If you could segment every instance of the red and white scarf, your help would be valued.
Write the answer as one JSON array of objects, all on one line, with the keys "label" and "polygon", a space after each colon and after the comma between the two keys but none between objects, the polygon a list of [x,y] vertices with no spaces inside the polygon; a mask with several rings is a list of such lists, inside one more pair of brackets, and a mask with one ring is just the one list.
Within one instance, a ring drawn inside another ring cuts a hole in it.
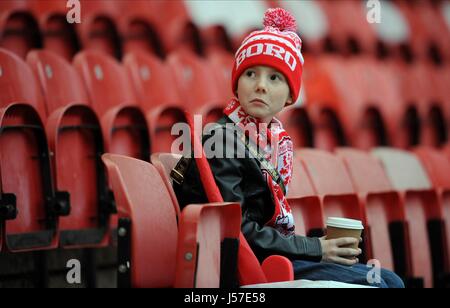
[{"label": "red and white scarf", "polygon": [[[280,121],[274,117],[271,123],[265,125],[258,119],[247,114],[240,104],[238,100],[232,99],[228,106],[224,109],[224,113],[236,124],[244,131],[249,131],[244,129],[247,125],[254,125],[265,128],[265,131],[258,130],[257,136],[248,136],[253,139],[254,143],[259,145],[265,157],[277,170],[281,176],[287,193],[289,184],[292,178],[293,164],[293,144],[291,138],[284,129]],[[271,176],[267,170],[261,169],[274,200],[275,208],[273,217],[265,224],[274,228],[284,235],[293,235],[295,230],[294,219],[289,205],[281,187],[278,184]]]}]

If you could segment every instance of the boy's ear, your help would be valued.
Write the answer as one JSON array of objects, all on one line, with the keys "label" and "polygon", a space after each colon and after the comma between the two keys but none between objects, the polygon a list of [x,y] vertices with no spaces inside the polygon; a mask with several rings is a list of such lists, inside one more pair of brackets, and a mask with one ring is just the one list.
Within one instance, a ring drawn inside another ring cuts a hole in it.
[{"label": "boy's ear", "polygon": [[286,102],[285,107],[288,106],[292,105],[293,101],[292,97],[290,95]]}]

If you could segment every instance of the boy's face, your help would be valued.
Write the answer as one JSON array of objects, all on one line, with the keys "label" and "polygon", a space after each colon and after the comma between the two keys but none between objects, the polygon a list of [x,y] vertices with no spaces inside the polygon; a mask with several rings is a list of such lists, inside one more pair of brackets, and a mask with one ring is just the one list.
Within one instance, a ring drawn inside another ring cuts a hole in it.
[{"label": "boy's face", "polygon": [[289,86],[286,79],[282,73],[275,69],[267,66],[256,66],[246,69],[238,80],[237,95],[241,105],[248,114],[259,119],[268,124],[273,118],[277,114],[283,109],[286,104],[292,103]]}]

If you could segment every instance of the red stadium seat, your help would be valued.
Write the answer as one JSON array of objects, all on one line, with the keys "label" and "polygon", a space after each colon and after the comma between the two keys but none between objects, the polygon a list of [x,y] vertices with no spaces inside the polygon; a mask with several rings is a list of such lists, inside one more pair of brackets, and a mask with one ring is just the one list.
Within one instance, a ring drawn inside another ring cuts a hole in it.
[{"label": "red stadium seat", "polygon": [[327,16],[329,27],[329,39],[328,44],[332,43],[332,46],[345,53],[374,52],[376,45],[376,38],[374,30],[372,29],[367,21],[366,13],[364,9],[365,3],[361,3],[357,1],[347,0],[337,2],[335,1],[330,1],[322,0],[318,2]]},{"label": "red stadium seat", "polygon": [[295,231],[297,235],[322,236],[325,228],[325,223],[323,210],[320,197],[316,195],[314,188],[306,172],[304,165],[296,159],[294,166],[291,184],[290,184],[287,197],[289,205],[290,205],[295,222]]},{"label": "red stadium seat", "polygon": [[74,66],[83,78],[91,102],[93,107],[100,119],[105,143],[105,151],[107,152],[125,155],[138,158],[145,160],[149,160],[150,155],[149,136],[149,132],[147,123],[144,114],[138,106],[133,90],[132,85],[123,67],[112,58],[101,53],[93,51],[80,52],[74,59]]},{"label": "red stadium seat", "polygon": [[170,175],[171,172],[175,167],[182,156],[180,154],[164,153],[156,153],[151,155],[151,163],[155,166],[164,182],[166,185],[169,192],[171,196],[172,201],[176,211],[178,217],[180,214],[180,209],[179,204],[174,191],[172,187],[173,181]]},{"label": "red stadium seat", "polygon": [[330,29],[334,24],[334,19],[329,20],[328,15],[319,1],[300,1],[296,2],[288,1],[279,2],[279,5],[291,12],[296,18],[298,27],[298,31],[303,41],[302,49],[306,52],[314,54],[319,54],[325,51],[331,51],[335,49],[329,35]]},{"label": "red stadium seat", "polygon": [[443,214],[442,205],[438,193],[434,190],[426,173],[419,161],[414,155],[408,152],[397,150],[380,148],[372,151],[372,154],[379,158],[393,187],[400,193],[403,202],[405,206],[406,220],[409,226],[409,232],[411,245],[412,259],[412,272],[414,277],[424,277],[424,287],[431,287],[437,284],[437,280],[440,272],[445,271],[442,265],[446,263],[443,261],[445,249],[443,240],[445,236],[443,229]]},{"label": "red stadium seat", "polygon": [[210,25],[212,26],[203,27],[201,30],[201,34],[206,54],[208,55],[218,53],[223,53],[228,54],[232,56],[233,50],[234,50],[232,40],[227,31],[224,25]]},{"label": "red stadium seat", "polygon": [[[243,254],[239,258],[246,259],[241,264],[238,260],[238,270],[239,282],[244,285],[264,284],[269,282],[292,281],[293,277],[292,264],[287,258],[276,255],[273,255],[265,259],[261,265],[259,264],[258,260],[249,246],[245,238],[241,232],[240,237],[240,244],[239,249],[244,249],[244,252],[238,252]],[[170,177],[170,173],[177,163],[181,156],[169,153],[152,154],[152,161],[160,174],[170,194],[172,199],[177,199],[172,187],[172,181]],[[176,213],[180,211],[177,200],[174,203]]]},{"label": "red stadium seat", "polygon": [[67,8],[67,1],[63,0],[40,0],[32,2],[32,9],[38,20],[42,34],[43,44],[43,48],[54,52],[65,58],[66,60],[71,61],[73,56],[80,50],[80,44],[74,24],[67,23],[67,16],[69,8]]},{"label": "red stadium seat", "polygon": [[214,73],[212,68],[206,61],[189,51],[185,50],[170,54],[167,60],[171,69],[175,76],[175,83],[179,90],[182,97],[186,100],[184,103],[189,106],[188,111],[193,114],[202,115],[204,124],[218,120],[223,114],[222,110],[229,99],[221,97],[221,93],[217,83],[216,79],[211,77]]},{"label": "red stadium seat", "polygon": [[119,14],[121,14],[119,5],[116,1],[100,0],[81,0],[80,3],[82,9],[81,22],[77,27],[78,33],[83,50],[92,50],[101,51],[120,60],[122,55],[122,51],[119,32],[117,23]]},{"label": "red stadium seat", "polygon": [[445,222],[445,226],[446,243],[442,246],[446,248],[444,252],[446,258],[445,269],[448,273],[450,262],[449,250],[450,244],[450,163],[446,156],[438,150],[426,147],[419,147],[414,150],[414,152],[421,162],[428,175],[431,182],[440,195],[443,208],[443,218]]},{"label": "red stadium seat", "polygon": [[379,9],[379,17],[381,18],[382,22],[371,24],[377,34],[378,42],[377,51],[379,57],[384,59],[388,57],[396,60],[409,62],[413,61],[416,55],[415,54],[412,47],[412,41],[415,31],[402,11],[396,0],[383,3],[379,3],[378,8],[374,7],[367,9]]},{"label": "red stadium seat", "polygon": [[308,109],[303,107],[298,108],[297,106],[294,106],[290,108],[285,108],[278,116],[278,118],[283,124],[284,129],[286,130],[292,139],[295,148],[312,147],[314,146],[313,124],[309,116]]},{"label": "red stadium seat", "polygon": [[39,30],[39,26],[33,15],[32,16],[30,1],[22,0],[2,0],[0,3],[0,47],[10,50],[19,56],[25,58],[28,51],[34,48],[40,48],[42,43]]},{"label": "red stadium seat", "polygon": [[135,0],[131,2],[126,0],[117,0],[115,1],[120,9],[121,15],[118,19],[119,29],[122,34],[123,50],[123,54],[140,51],[151,53],[161,58],[165,56],[165,49],[158,30],[158,12],[153,10],[151,1],[141,0]]},{"label": "red stadium seat", "polygon": [[354,191],[353,185],[347,173],[345,166],[341,160],[330,153],[318,150],[312,150],[303,149],[295,151],[295,164],[302,164],[305,169],[306,174],[310,179],[316,195],[320,196],[324,212],[325,218],[331,216],[351,218],[365,221],[364,212]]},{"label": "red stadium seat", "polygon": [[[332,150],[336,147],[345,145],[347,143],[341,118],[339,105],[343,102],[338,90],[335,84],[335,80],[331,73],[335,71],[335,75],[339,75],[339,72],[344,72],[341,78],[345,78],[345,71],[339,66],[338,61],[329,58],[319,61],[311,58],[304,61],[309,64],[305,68],[303,80],[303,86],[307,91],[307,107],[310,118],[314,128],[314,146],[319,149]],[[329,66],[330,70],[324,68]]]},{"label": "red stadium seat", "polygon": [[400,70],[401,75],[401,88],[403,95],[404,104],[415,110],[417,114],[417,118],[418,122],[416,130],[417,130],[415,140],[411,140],[410,146],[424,145],[433,146],[439,146],[446,142],[447,127],[445,114],[449,108],[445,105],[447,98],[442,95],[440,82],[442,78],[444,81],[445,75],[439,73],[434,66],[423,63],[417,63],[417,64],[406,66]]},{"label": "red stadium seat", "polygon": [[414,53],[419,59],[426,59],[430,58],[438,62],[442,62],[447,55],[450,47],[450,42],[447,38],[449,37],[449,30],[442,15],[438,11],[437,5],[433,5],[431,2],[425,1],[420,1],[412,3],[408,1],[398,0],[396,4],[408,22],[411,29],[411,46]]},{"label": "red stadium seat", "polygon": [[0,191],[2,212],[7,214],[4,217],[4,246],[10,251],[22,251],[55,248],[58,242],[58,215],[67,215],[69,210],[67,194],[55,192],[52,183],[52,177],[49,153],[43,120],[45,116],[45,111],[39,87],[31,70],[19,57],[6,50],[0,49],[0,166],[1,180]]},{"label": "red stadium seat", "polygon": [[217,50],[213,51],[210,51],[208,55],[208,62],[212,69],[216,77],[217,83],[219,87],[220,91],[220,96],[225,100],[230,99],[236,95],[232,91],[231,81],[232,75],[231,77],[232,70],[234,63],[234,56],[231,54],[223,50]]},{"label": "red stadium seat", "polygon": [[308,61],[308,67],[305,71],[304,85],[307,92],[307,101],[308,113],[314,126],[315,146],[321,149],[330,150],[340,145],[349,145],[366,150],[376,146],[389,144],[393,136],[398,130],[398,116],[403,110],[403,105],[399,104],[400,97],[396,85],[396,76],[390,67],[378,61],[365,57],[353,59],[348,59],[336,57],[323,57],[319,60]]},{"label": "red stadium seat", "polygon": [[112,210],[112,203],[108,199],[108,194],[104,168],[100,156],[103,152],[103,138],[99,121],[95,113],[88,104],[88,97],[81,79],[73,67],[61,57],[49,51],[33,51],[28,54],[27,60],[41,84],[49,114],[46,125],[53,166],[54,180],[57,191],[69,192],[71,211],[70,215],[60,218],[60,245],[64,247],[98,246],[107,245],[108,218]]},{"label": "red stadium seat", "polygon": [[201,41],[200,32],[196,25],[192,22],[186,7],[184,1],[171,1],[157,0],[148,2],[151,7],[151,11],[155,13],[155,19],[159,33],[165,34],[160,36],[167,54],[177,50],[185,48],[194,52],[197,53],[201,52],[202,46]]},{"label": "red stadium seat", "polygon": [[[95,51],[86,51],[78,54],[74,59],[74,65],[84,80],[85,85],[93,107],[100,119],[105,145],[105,152],[120,154],[141,159],[147,161],[150,159],[150,141],[148,124],[142,109],[137,106],[137,101],[130,81],[123,67],[111,57]],[[117,216],[113,215],[110,227],[114,230],[117,224]]]},{"label": "red stadium seat", "polygon": [[361,103],[359,113],[353,122],[355,122],[351,135],[352,145],[360,149],[367,150],[376,146],[391,144],[399,129],[398,119],[404,110],[401,101],[401,97],[397,85],[397,76],[393,70],[382,61],[374,60],[364,57],[363,57],[346,62],[351,78],[351,82],[359,87]]},{"label": "red stadium seat", "polygon": [[365,4],[355,1],[347,0],[338,2],[334,1],[319,0],[317,1],[291,2],[282,2],[281,5],[293,13],[296,17],[300,34],[304,39],[305,49],[314,53],[323,52],[359,53],[363,52],[368,53],[374,53],[376,49],[376,37],[375,32],[370,26],[366,18],[366,13],[364,9]]},{"label": "red stadium seat", "polygon": [[171,152],[172,144],[175,138],[171,133],[172,128],[174,124],[186,122],[182,101],[177,91],[173,87],[173,82],[174,76],[168,66],[155,56],[142,52],[133,52],[125,56],[123,62],[129,77],[134,87],[137,99],[141,107],[145,112],[150,128],[150,138],[152,141],[152,152]]},{"label": "red stadium seat", "polygon": [[410,253],[408,249],[407,227],[405,223],[406,219],[405,210],[399,195],[392,187],[380,162],[368,153],[348,148],[340,148],[336,150],[336,155],[343,160],[355,188],[365,206],[367,221],[366,229],[369,233],[371,247],[368,247],[367,258],[379,260],[383,267],[395,271],[403,277],[411,278],[410,259]]},{"label": "red stadium seat", "polygon": [[224,274],[233,274],[233,268],[224,266],[227,257],[233,258],[233,250],[221,250],[221,245],[231,241],[237,253],[237,242],[240,230],[240,205],[231,203],[187,206],[180,215],[178,225],[174,206],[164,183],[155,167],[146,162],[118,155],[104,154],[103,159],[106,165],[117,201],[120,216],[119,231],[119,286],[142,287],[219,287],[223,281]]},{"label": "red stadium seat", "polygon": [[[342,161],[330,153],[318,150],[308,150],[304,149],[295,151],[295,157],[294,164],[295,168],[303,167],[304,171],[294,171],[300,173],[303,178],[303,183],[310,181],[312,187],[314,192],[313,196],[318,196],[319,202],[311,199],[309,207],[314,208],[315,216],[315,232],[322,224],[324,227],[327,217],[342,217],[360,220],[366,225],[366,219],[363,205],[355,193],[350,179]],[[363,236],[364,240],[362,244],[365,246],[370,244],[369,239],[364,232]],[[322,218],[317,216],[322,211]],[[365,261],[365,254],[361,257]],[[291,183],[297,186],[301,184]],[[363,248],[364,253],[367,250]],[[321,206],[318,208],[317,203]],[[320,236],[322,234],[315,234]]]},{"label": "red stadium seat", "polygon": [[448,144],[445,146],[444,146],[442,150],[445,155],[446,155],[449,160],[450,160],[450,143]]}]

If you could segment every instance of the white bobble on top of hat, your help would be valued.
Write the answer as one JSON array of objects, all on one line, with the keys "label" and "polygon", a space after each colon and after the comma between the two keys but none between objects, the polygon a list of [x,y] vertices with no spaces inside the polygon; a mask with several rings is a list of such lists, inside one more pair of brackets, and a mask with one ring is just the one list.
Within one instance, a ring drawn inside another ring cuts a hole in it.
[{"label": "white bobble on top of hat", "polygon": [[271,8],[266,11],[264,18],[263,25],[266,27],[276,28],[280,31],[287,31],[296,32],[297,28],[296,21],[292,14],[285,10],[281,8]]}]

